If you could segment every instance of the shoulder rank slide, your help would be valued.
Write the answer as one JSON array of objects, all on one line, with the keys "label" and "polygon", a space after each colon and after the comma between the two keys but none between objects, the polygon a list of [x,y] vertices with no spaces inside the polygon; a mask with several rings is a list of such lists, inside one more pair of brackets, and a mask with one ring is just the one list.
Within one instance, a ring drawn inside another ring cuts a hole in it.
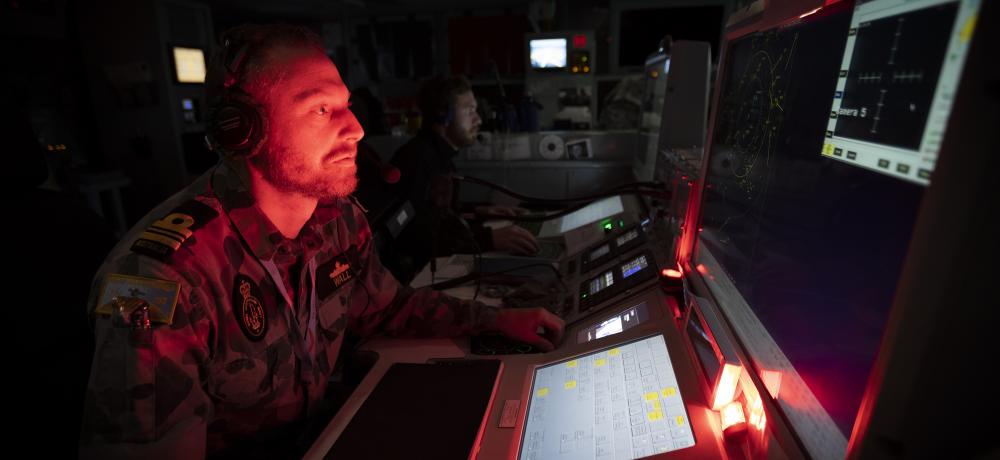
[{"label": "shoulder rank slide", "polygon": [[209,206],[196,200],[191,200],[183,204],[164,217],[152,223],[138,238],[131,247],[131,251],[152,257],[158,260],[164,261],[183,245],[185,241],[193,235],[195,231],[217,216],[218,212]]},{"label": "shoulder rank slide", "polygon": [[180,290],[180,284],[174,281],[117,274],[109,274],[102,283],[99,299],[94,313],[101,315],[114,315],[116,304],[133,305],[136,299],[141,299],[149,305],[149,318],[151,322],[171,325]]}]

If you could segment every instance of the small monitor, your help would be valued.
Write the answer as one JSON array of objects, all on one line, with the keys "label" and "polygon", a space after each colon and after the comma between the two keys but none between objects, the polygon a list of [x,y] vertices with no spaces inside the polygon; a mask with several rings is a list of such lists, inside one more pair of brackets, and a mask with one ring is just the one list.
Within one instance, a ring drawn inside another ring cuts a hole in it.
[{"label": "small monitor", "polygon": [[602,320],[583,330],[579,331],[577,339],[577,343],[583,343],[609,336],[628,330],[645,322],[649,319],[647,303],[643,302],[633,305],[619,312],[613,316]]},{"label": "small monitor", "polygon": [[595,260],[600,258],[610,253],[610,243],[606,243],[591,251],[590,256],[590,260]]},{"label": "small monitor", "polygon": [[608,287],[614,284],[614,279],[613,272],[609,270],[599,276],[592,279],[588,284],[586,295],[592,296],[602,291]]},{"label": "small monitor", "polygon": [[621,196],[613,196],[597,201],[586,206],[563,217],[561,223],[560,232],[564,233],[569,231],[614,215],[624,212],[624,207]]},{"label": "small monitor", "polygon": [[648,267],[648,262],[645,255],[641,255],[634,258],[621,266],[622,278],[626,279]]},{"label": "small monitor", "polygon": [[565,69],[567,65],[567,40],[564,38],[552,38],[548,39],[535,39],[529,40],[529,48],[531,67],[534,69]]},{"label": "small monitor", "polygon": [[621,247],[625,245],[633,240],[638,237],[638,228],[631,230],[624,234],[616,238],[616,243],[617,247]]},{"label": "small monitor", "polygon": [[518,459],[549,459],[553,458],[592,459],[635,459],[694,446],[695,442],[685,405],[663,335],[656,335],[630,342],[622,343],[569,359],[538,367],[534,371],[531,390]]},{"label": "small monitor", "polygon": [[197,84],[204,83],[206,72],[206,65],[203,50],[199,48],[177,47],[172,48],[175,71],[175,76],[178,83],[193,83]]}]

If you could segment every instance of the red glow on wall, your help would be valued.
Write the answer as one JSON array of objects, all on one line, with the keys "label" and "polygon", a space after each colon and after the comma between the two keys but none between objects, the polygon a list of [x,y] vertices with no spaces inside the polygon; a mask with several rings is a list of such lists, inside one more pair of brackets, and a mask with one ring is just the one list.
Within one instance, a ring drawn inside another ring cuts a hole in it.
[{"label": "red glow on wall", "polygon": [[761,379],[772,398],[778,399],[781,387],[782,373],[781,371],[777,371],[762,369],[759,373]]},{"label": "red glow on wall", "polygon": [[801,19],[814,14],[818,12],[822,9],[822,7],[818,7],[799,16],[800,20]]}]

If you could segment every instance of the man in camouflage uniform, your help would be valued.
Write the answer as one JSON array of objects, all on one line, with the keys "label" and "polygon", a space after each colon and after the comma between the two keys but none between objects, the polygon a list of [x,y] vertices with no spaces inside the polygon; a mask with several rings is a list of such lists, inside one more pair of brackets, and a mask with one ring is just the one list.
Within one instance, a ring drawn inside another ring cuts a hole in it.
[{"label": "man in camouflage uniform", "polygon": [[354,155],[363,132],[347,107],[348,91],[315,35],[289,26],[243,26],[227,35],[240,45],[241,64],[224,76],[209,74],[208,88],[221,79],[249,94],[266,117],[266,137],[245,156],[232,155],[142,219],[111,253],[96,276],[89,307],[95,314],[96,348],[86,402],[80,450],[83,457],[197,458],[258,453],[245,448],[250,440],[267,446],[270,439],[286,440],[318,411],[347,329],[360,336],[456,336],[491,329],[550,350],[562,334],[563,322],[542,309],[498,310],[476,302],[460,301],[430,290],[414,290],[398,284],[374,255],[370,230],[364,216],[348,197],[356,184]]}]

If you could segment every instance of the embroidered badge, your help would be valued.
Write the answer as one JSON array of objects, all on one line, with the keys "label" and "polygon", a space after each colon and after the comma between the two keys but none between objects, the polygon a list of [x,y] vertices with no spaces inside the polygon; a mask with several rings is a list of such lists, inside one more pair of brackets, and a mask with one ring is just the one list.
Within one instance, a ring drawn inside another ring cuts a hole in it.
[{"label": "embroidered badge", "polygon": [[193,235],[194,231],[213,219],[219,214],[207,205],[193,199],[183,204],[166,216],[152,223],[136,240],[131,247],[131,251],[152,257],[158,260],[164,261],[172,254],[182,246],[185,241]]},{"label": "embroidered badge", "polygon": [[133,301],[143,301],[149,305],[149,318],[152,323],[171,324],[180,290],[179,282],[144,277],[115,274],[110,274],[103,281],[95,313],[101,315],[115,315],[117,303],[124,302],[129,305],[126,313],[131,312],[135,306],[130,303]]},{"label": "embroidered badge", "polygon": [[233,295],[233,310],[236,320],[244,334],[252,341],[259,341],[265,337],[268,325],[267,318],[259,286],[250,278],[242,274],[238,274],[234,280]]},{"label": "embroidered badge", "polygon": [[357,276],[357,249],[352,245],[348,250],[335,257],[321,265],[317,268],[316,275],[317,294],[322,300],[339,289]]}]

